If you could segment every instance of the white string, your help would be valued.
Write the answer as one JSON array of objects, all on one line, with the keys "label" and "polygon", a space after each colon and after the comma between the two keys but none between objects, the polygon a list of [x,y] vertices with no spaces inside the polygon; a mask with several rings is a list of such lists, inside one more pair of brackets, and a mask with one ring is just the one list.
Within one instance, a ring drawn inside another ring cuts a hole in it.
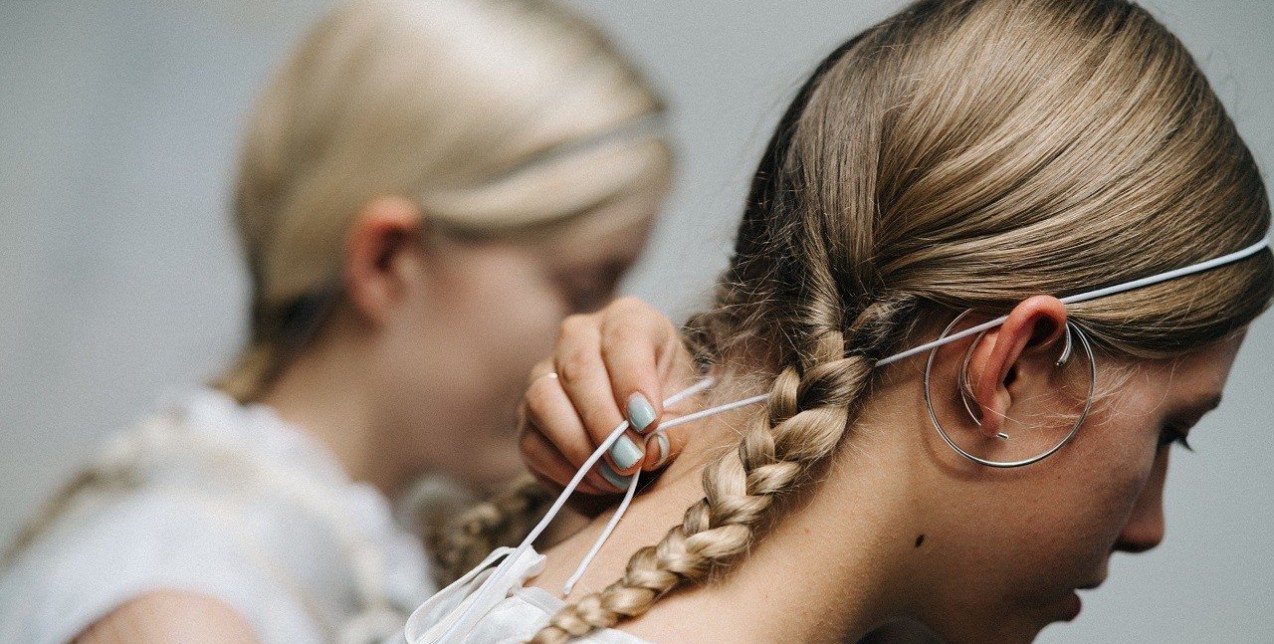
[{"label": "white string", "polygon": [[[638,479],[642,472],[638,470],[632,477],[624,498],[599,537],[582,560],[576,570],[563,587],[562,596],[568,596],[572,590],[614,529],[631,502],[638,484]],[[653,436],[675,426],[749,405],[764,401],[770,394],[763,394],[703,410],[662,423],[658,431]],[[671,404],[666,402],[665,407]]]},{"label": "white string", "polygon": [[638,486],[641,470],[637,470],[632,476],[624,497],[613,515],[609,520],[602,533],[592,546],[569,579],[565,583],[562,590],[563,599],[569,595],[573,589],[614,529],[632,501]]},{"label": "white string", "polygon": [[[443,641],[451,641],[456,629],[466,625],[471,612],[479,606],[487,607],[492,592],[500,592],[499,582],[547,527],[590,470],[630,426],[626,419],[618,425],[581,466],[543,518],[519,545],[482,584],[473,600],[443,636]],[[1239,251],[1206,261],[1152,276],[1059,299],[1064,304],[1072,304],[1132,290],[1205,271],[1252,256],[1271,245],[1271,239],[1267,238]],[[564,588],[564,594],[568,594],[607,539],[631,502],[638,483],[640,471],[633,476],[623,501]],[[884,366],[1002,325],[1009,316],[1002,316],[995,319],[882,359],[875,366]],[[661,424],[660,431],[709,416],[763,401],[769,397],[767,393],[693,413]],[[708,378],[663,401],[666,408],[710,386],[714,380]]]},{"label": "white string", "polygon": [[[1208,270],[1252,256],[1271,245],[1271,239],[1267,237],[1261,241],[1239,251],[1210,260],[1148,277],[1087,292],[1059,298],[1063,304],[1073,304],[1141,288]],[[1005,315],[937,340],[926,343],[878,361],[875,366],[880,367],[939,347],[1002,325],[1009,318]]]},{"label": "white string", "polygon": [[733,410],[742,407],[764,401],[769,398],[769,394],[767,393],[728,403],[696,412],[665,422],[660,424],[660,430],[662,431],[675,426],[695,421],[703,418]]},{"label": "white string", "polygon": [[[629,426],[629,422],[625,420],[620,423],[582,465],[545,515],[513,552],[503,560],[490,577],[485,580],[477,592],[477,596],[443,636],[443,641],[450,641],[456,629],[466,622],[470,614],[477,606],[485,604],[486,596],[493,592],[498,592],[500,581],[547,527],[586,475],[608,449],[613,445]],[[711,378],[707,378],[664,400],[664,408],[668,407],[711,386],[715,381]]]},{"label": "white string", "polygon": [[1086,301],[1141,288],[1155,284],[1202,272],[1252,256],[1271,245],[1271,238],[1268,237],[1242,250],[1207,261],[1140,279],[1080,294],[1059,298],[1063,304],[1068,304]]}]

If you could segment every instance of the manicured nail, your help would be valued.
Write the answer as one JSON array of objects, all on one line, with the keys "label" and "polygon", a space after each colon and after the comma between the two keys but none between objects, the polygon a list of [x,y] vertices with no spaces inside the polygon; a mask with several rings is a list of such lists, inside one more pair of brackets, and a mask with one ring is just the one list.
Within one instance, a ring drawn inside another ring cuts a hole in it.
[{"label": "manicured nail", "polygon": [[629,469],[638,463],[644,455],[644,451],[638,447],[632,439],[627,436],[621,436],[612,446],[609,450],[610,455],[619,469]]},{"label": "manicured nail", "polygon": [[655,410],[649,401],[641,393],[633,393],[628,399],[626,404],[628,419],[634,430],[640,433],[644,432],[655,419]]},{"label": "manicured nail", "polygon": [[659,432],[655,434],[660,450],[660,454],[658,459],[654,466],[657,469],[662,467],[667,461],[670,455],[670,449],[669,440],[666,434],[662,432]]},{"label": "manicured nail", "polygon": [[607,462],[603,461],[599,463],[599,471],[604,478],[619,490],[626,490],[632,479],[632,475],[626,476],[618,474]]}]

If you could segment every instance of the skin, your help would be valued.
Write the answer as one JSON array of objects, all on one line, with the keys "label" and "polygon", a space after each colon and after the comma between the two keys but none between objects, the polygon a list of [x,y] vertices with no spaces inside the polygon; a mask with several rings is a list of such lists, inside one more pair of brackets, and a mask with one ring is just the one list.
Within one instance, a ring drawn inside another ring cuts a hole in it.
[{"label": "skin", "polygon": [[[421,472],[441,471],[477,489],[499,483],[521,472],[514,423],[516,408],[534,362],[549,351],[563,318],[601,307],[612,297],[618,282],[643,249],[663,194],[635,196],[564,222],[510,238],[467,238],[439,233],[414,203],[394,196],[376,199],[363,206],[348,235],[342,270],[343,301],[315,341],[288,366],[262,399],[285,420],[307,431],[332,451],[353,480],[372,483],[391,497]],[[86,643],[201,641],[240,643],[257,641],[239,613],[206,596],[162,591],[144,594],[112,611],[77,640]],[[172,638],[172,625],[187,627],[207,639]]]},{"label": "skin", "polygon": [[[1162,498],[1171,442],[1216,405],[1243,337],[1237,336],[1172,360],[1130,361],[1100,355],[1098,383],[1120,383],[1101,397],[1075,438],[1050,458],[1028,467],[1000,471],[959,458],[937,435],[923,409],[923,357],[892,365],[846,442],[774,529],[754,546],[741,567],[712,584],[676,592],[621,628],[651,641],[854,641],[881,625],[903,617],[923,622],[948,642],[1030,642],[1047,623],[1075,618],[1080,606],[1076,589],[1092,588],[1104,581],[1113,552],[1143,552],[1156,546],[1164,537]],[[1009,442],[993,437],[999,431],[1025,438],[1025,429],[1064,431],[1074,422],[1079,402],[1067,387],[1066,372],[1087,369],[1083,356],[1068,370],[1054,368],[1066,311],[1054,297],[1034,297],[1018,305],[1005,325],[987,334],[970,355],[969,377],[981,427],[958,405],[957,372],[967,343],[941,349],[934,371],[935,397],[943,423],[959,445],[976,447],[989,457]],[[724,446],[733,445],[748,410],[688,425],[681,455],[633,505],[570,599],[574,599],[618,579],[632,550],[658,541],[686,507],[702,496],[701,467]],[[555,594],[607,519],[603,516],[549,552],[547,569],[532,583]],[[640,389],[657,399],[675,379],[666,366],[637,376],[606,371],[607,399],[615,402]],[[601,359],[603,365],[648,363],[653,355],[672,362],[660,330],[649,343],[629,343],[629,357]],[[528,391],[526,424],[547,435],[557,420],[537,398],[544,391]],[[591,395],[569,385],[561,391],[577,407],[592,405]],[[605,312],[591,318],[598,330],[618,323]],[[629,331],[659,329],[658,323],[627,323]],[[568,351],[587,351],[588,342],[577,342]],[[629,304],[625,314],[641,313]]]},{"label": "skin", "polygon": [[151,593],[128,602],[90,627],[74,641],[78,644],[93,642],[179,642],[195,644],[242,643],[257,641],[251,627],[243,617],[231,607],[218,600],[199,594],[173,590],[165,590]]}]

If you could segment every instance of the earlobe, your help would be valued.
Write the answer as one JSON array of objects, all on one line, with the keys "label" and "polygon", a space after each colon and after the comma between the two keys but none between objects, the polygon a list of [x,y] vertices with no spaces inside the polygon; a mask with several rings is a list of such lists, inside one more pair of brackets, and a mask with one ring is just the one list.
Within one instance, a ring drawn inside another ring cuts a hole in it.
[{"label": "earlobe", "polygon": [[361,316],[375,323],[383,321],[396,301],[400,299],[411,277],[402,267],[410,251],[416,248],[423,222],[423,214],[415,203],[399,197],[380,197],[369,202],[360,209],[347,235],[343,260],[342,280],[349,302]]},{"label": "earlobe", "polygon": [[1023,358],[1031,349],[1051,346],[1063,336],[1066,323],[1065,307],[1058,299],[1050,296],[1034,296],[1020,303],[1014,308],[1003,325],[989,332],[973,347],[968,366],[971,394],[980,412],[980,427],[984,435],[991,437],[1000,435],[1013,399],[1010,387],[1019,376]]}]

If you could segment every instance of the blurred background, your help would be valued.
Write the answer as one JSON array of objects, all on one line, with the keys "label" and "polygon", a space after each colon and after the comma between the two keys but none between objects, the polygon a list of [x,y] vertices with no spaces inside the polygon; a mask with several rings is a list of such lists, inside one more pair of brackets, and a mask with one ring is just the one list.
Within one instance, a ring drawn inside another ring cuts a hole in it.
[{"label": "blurred background", "polygon": [[[325,0],[0,0],[0,542],[11,539],[26,516],[113,432],[144,416],[168,392],[201,381],[225,365],[244,331],[247,286],[228,218],[228,200],[243,118],[266,77],[296,38],[331,2]],[[714,275],[724,266],[747,180],[781,110],[814,64],[845,38],[902,7],[898,0],[643,0],[573,0],[639,60],[672,102],[672,126],[680,142],[678,186],[644,260],[624,288],[679,319],[704,301]],[[1048,627],[1040,642],[1274,642],[1274,548],[1266,537],[1274,528],[1274,316],[1266,315],[1252,329],[1231,377],[1225,404],[1190,435],[1198,453],[1176,452],[1167,492],[1168,536],[1161,548],[1141,556],[1116,556],[1107,585],[1089,595],[1078,623]],[[1267,175],[1274,157],[1274,1],[1147,0],[1143,3],[1183,39],[1198,58]]]}]

